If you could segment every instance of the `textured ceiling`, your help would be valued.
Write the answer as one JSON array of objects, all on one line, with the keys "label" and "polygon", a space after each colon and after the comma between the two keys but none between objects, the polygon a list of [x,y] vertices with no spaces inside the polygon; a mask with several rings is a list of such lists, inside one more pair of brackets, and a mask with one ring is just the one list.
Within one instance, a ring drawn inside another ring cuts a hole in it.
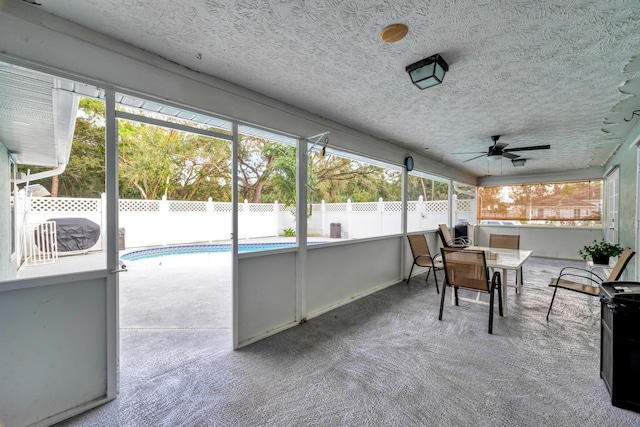
[{"label": "textured ceiling", "polygon": [[[636,1],[571,0],[555,1],[500,1],[404,0],[374,1],[360,0],[136,0],[38,0],[41,9],[156,54],[197,71],[210,74],[405,147],[478,176],[503,174],[551,172],[602,166],[638,119],[626,122],[632,111],[640,108],[640,64],[633,58],[640,53],[640,4]],[[450,65],[442,85],[421,91],[411,84],[404,66],[439,52]],[[450,154],[454,152],[481,152],[487,150],[495,133],[511,148],[550,143],[551,150],[519,153],[528,160],[525,167],[514,168],[507,159],[490,162],[484,157],[464,163],[475,154]],[[396,44],[384,44],[377,36],[384,25],[403,22],[410,28],[407,37]]]}]

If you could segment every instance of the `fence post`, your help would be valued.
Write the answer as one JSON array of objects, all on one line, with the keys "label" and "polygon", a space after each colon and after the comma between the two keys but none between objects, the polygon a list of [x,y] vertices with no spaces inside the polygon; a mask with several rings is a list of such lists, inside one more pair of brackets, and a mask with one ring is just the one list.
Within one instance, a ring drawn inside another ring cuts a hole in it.
[{"label": "fence post", "polygon": [[377,209],[380,214],[379,216],[380,218],[380,235],[384,234],[384,206],[383,199],[381,196],[378,201]]},{"label": "fence post", "polygon": [[426,209],[425,211],[424,196],[420,195],[417,202],[417,216],[419,224],[417,225],[419,225],[418,230],[423,230],[424,229],[423,224],[423,219],[426,218],[427,214]]},{"label": "fence post", "polygon": [[[105,224],[107,224],[106,219],[106,211],[104,208],[106,205],[106,193],[102,192],[100,198],[98,202],[98,210],[101,215],[100,233],[101,243],[101,251],[106,252],[106,239],[104,234]],[[118,237],[119,235],[119,229],[118,231]]]},{"label": "fence post", "polygon": [[214,235],[216,226],[215,227],[214,214],[214,207],[212,199],[210,196],[207,200],[206,211],[208,219],[209,227],[209,242],[210,244],[213,240]]},{"label": "fence post", "polygon": [[352,203],[350,197],[347,201],[346,212],[347,210],[347,233],[351,238],[351,227],[352,207]]},{"label": "fence post", "polygon": [[[159,211],[161,218],[161,222],[163,225],[164,230],[169,230],[170,228],[168,213],[169,211],[167,196],[163,195],[159,203]],[[167,245],[167,241],[166,232],[161,233],[162,237],[162,245],[165,246]]]},{"label": "fence post", "polygon": [[458,216],[459,208],[458,210],[458,205],[457,194],[453,194],[452,197],[452,201],[453,201],[452,205],[454,210],[453,215],[453,223],[449,226],[453,227],[457,224]]},{"label": "fence post", "polygon": [[321,231],[323,238],[327,236],[326,230],[325,215],[326,209],[325,202],[324,198],[321,202]]},{"label": "fence post", "polygon": [[274,216],[275,232],[275,236],[279,238],[279,205],[277,199],[274,203]]},{"label": "fence post", "polygon": [[249,216],[250,212],[249,211],[249,204],[247,199],[244,199],[243,210],[243,216],[245,220],[244,223],[244,238],[248,240],[249,238],[249,223],[250,225]]},{"label": "fence post", "polygon": [[25,203],[26,193],[24,189],[20,189],[17,194],[17,197],[14,198],[15,218],[16,223],[15,228],[16,235],[14,237],[16,244],[16,270],[20,266],[24,253],[24,230],[26,223],[26,208]]}]

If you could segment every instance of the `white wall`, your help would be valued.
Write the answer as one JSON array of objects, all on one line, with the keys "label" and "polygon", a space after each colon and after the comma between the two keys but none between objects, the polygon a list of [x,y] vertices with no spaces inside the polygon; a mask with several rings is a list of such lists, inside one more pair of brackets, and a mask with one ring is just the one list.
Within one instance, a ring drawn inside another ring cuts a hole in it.
[{"label": "white wall", "polygon": [[592,244],[594,240],[601,240],[604,236],[602,228],[570,227],[546,227],[542,226],[528,227],[485,225],[477,225],[475,229],[475,244],[488,247],[490,234],[511,234],[520,235],[520,249],[533,250],[533,256],[566,259],[581,259],[578,252],[583,246]]},{"label": "white wall", "polygon": [[54,279],[47,284],[40,280],[29,279],[0,283],[0,361],[0,425],[13,426],[26,426],[39,422],[49,425],[57,420],[43,421],[64,411],[93,400],[98,403],[100,399],[106,399],[107,385],[107,324],[106,320],[107,294],[104,276],[98,277],[97,272],[67,276],[58,282]]},{"label": "white wall", "polygon": [[306,313],[297,312],[297,280],[303,280],[298,274],[298,253],[293,250],[282,250],[257,254],[239,254],[238,294],[235,302],[238,321],[238,346],[243,346],[297,324],[303,318],[309,319],[398,282],[400,278],[399,256],[401,252],[402,237],[395,236],[383,238],[310,246],[308,250],[304,292]]},{"label": "white wall", "polygon": [[240,254],[238,262],[238,278],[237,297],[234,302],[237,313],[238,325],[236,333],[239,347],[273,334],[296,324],[296,261],[297,253],[293,251],[262,252],[259,256],[247,254]]},{"label": "white wall", "polygon": [[339,244],[328,244],[309,247],[307,257],[307,287],[306,294],[307,318],[311,318],[344,304],[351,302],[356,298],[364,296],[395,283],[401,280],[400,263],[401,245],[404,238],[395,236],[370,240],[365,240]]}]

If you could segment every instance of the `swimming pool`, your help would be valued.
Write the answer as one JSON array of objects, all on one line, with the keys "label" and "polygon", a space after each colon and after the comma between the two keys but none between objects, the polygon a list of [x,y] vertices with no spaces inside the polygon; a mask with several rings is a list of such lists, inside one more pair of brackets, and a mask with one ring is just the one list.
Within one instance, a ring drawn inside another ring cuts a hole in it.
[{"label": "swimming pool", "polygon": [[[178,255],[204,253],[210,253],[231,252],[231,243],[220,243],[218,244],[197,244],[189,245],[167,246],[144,249],[137,250],[124,254],[120,257],[122,260],[133,261],[170,255]],[[238,248],[238,252],[250,252],[276,249],[289,248],[296,246],[296,242],[275,242],[273,243],[239,243]],[[308,245],[318,244],[323,242],[307,242]]]}]

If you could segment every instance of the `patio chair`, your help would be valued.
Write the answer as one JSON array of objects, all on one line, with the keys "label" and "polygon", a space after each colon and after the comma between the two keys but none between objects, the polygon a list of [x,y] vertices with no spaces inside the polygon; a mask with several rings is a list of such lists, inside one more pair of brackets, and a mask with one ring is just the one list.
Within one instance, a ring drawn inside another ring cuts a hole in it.
[{"label": "patio chair", "polygon": [[[519,250],[520,235],[490,234],[489,247],[495,248],[512,249]],[[523,276],[522,267],[515,273],[520,275],[520,284],[524,283],[523,280]],[[508,278],[504,277],[503,279],[505,280]]]},{"label": "patio chair", "polygon": [[[617,262],[609,276],[606,280],[591,270],[577,267],[564,267],[557,278],[552,278],[549,284],[554,290],[546,318],[548,319],[558,288],[564,289],[592,296],[598,297],[600,293],[600,285],[604,282],[610,282],[617,281],[621,276],[630,260],[636,253],[629,248],[626,248],[619,257]],[[567,277],[581,279],[582,282],[570,280],[566,279]]]},{"label": "patio chair", "polygon": [[414,266],[427,267],[428,269],[426,279],[427,280],[433,269],[437,292],[439,295],[439,290],[437,276],[437,271],[444,269],[441,259],[440,253],[432,257],[424,234],[420,234],[418,235],[407,235],[407,236],[413,257],[413,262],[407,282],[408,286]]},{"label": "patio chair", "polygon": [[455,248],[441,248],[446,280],[441,297],[441,301],[439,315],[439,320],[442,320],[446,289],[447,285],[453,287],[455,299],[455,305],[458,306],[458,288],[487,293],[490,295],[488,333],[492,334],[494,304],[494,297],[496,289],[498,293],[499,313],[503,317],[502,295],[501,288],[501,278],[499,272],[494,272],[490,280],[489,273],[486,264],[485,253],[481,250],[459,250]]},{"label": "patio chair", "polygon": [[459,221],[453,228],[453,233],[454,243],[456,240],[465,241],[471,245],[473,240],[471,235],[472,231],[472,226],[467,222],[463,222]]},{"label": "patio chair", "polygon": [[451,235],[448,226],[445,224],[438,224],[438,233],[440,237],[443,247],[452,248],[462,248],[470,246],[471,244],[470,240],[466,237],[461,237],[454,239]]}]

